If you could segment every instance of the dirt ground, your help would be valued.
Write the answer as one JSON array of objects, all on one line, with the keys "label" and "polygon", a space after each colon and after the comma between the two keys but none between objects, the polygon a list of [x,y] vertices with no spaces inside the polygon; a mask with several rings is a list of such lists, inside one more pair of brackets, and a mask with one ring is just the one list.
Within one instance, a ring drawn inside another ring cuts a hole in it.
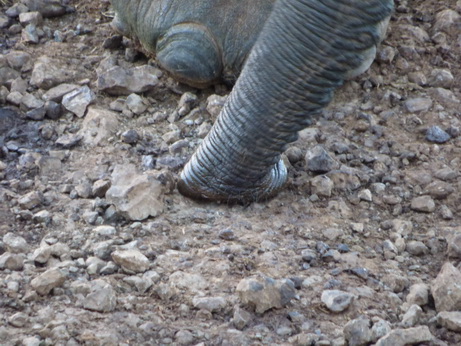
[{"label": "dirt ground", "polygon": [[[302,132],[286,153],[290,177],[288,186],[272,200],[243,206],[198,202],[183,197],[175,189],[163,195],[163,210],[158,216],[137,222],[122,216],[105,198],[79,192],[84,181],[91,185],[98,180],[111,181],[115,165],[134,165],[139,171],[148,170],[143,163],[146,157],[153,157],[159,168],[175,179],[201,139],[197,132],[202,123],[212,124],[214,117],[206,110],[208,96],[229,94],[229,87],[222,85],[200,91],[177,83],[164,72],[157,87],[142,96],[150,106],[141,114],[115,112],[119,125],[102,145],[87,145],[83,142],[67,148],[56,142],[62,135],[79,133],[85,120],[67,111],[57,119],[32,120],[21,102],[18,106],[3,98],[0,111],[0,238],[0,255],[4,258],[16,248],[4,236],[11,233],[26,240],[23,250],[15,250],[23,264],[15,269],[0,259],[0,344],[10,345],[292,345],[354,345],[343,328],[358,317],[370,320],[370,325],[386,320],[392,330],[427,326],[433,337],[420,345],[461,345],[461,328],[457,331],[440,323],[433,293],[421,305],[416,321],[407,323],[402,319],[412,304],[408,297],[412,285],[423,283],[433,292],[443,263],[449,262],[459,269],[461,253],[453,242],[461,230],[461,101],[461,19],[439,15],[448,9],[461,15],[461,1],[403,0],[397,2],[389,31],[369,72],[346,84],[337,92],[334,101],[314,126]],[[38,43],[27,43],[12,25],[20,23],[13,17],[0,35],[1,68],[11,50],[30,53],[30,68],[17,68],[28,92],[40,99],[48,89],[29,84],[35,60],[45,55],[62,63],[58,68],[68,74],[67,82],[88,86],[96,95],[91,107],[113,110],[112,102],[127,96],[112,96],[97,89],[97,70],[103,60],[115,56],[121,66],[130,67],[156,63],[140,53],[134,58],[135,43],[127,39],[116,49],[103,49],[103,42],[114,34],[110,26],[111,10],[109,1],[67,0],[74,11],[58,17],[44,19],[40,27],[44,33]],[[259,313],[243,301],[236,289],[239,281],[259,275],[276,279],[291,279],[297,288],[293,299],[282,307]],[[137,248],[149,261],[150,280],[142,273],[124,269],[110,256],[115,250]],[[323,175],[313,173],[307,166],[305,155],[321,144],[338,166]],[[115,303],[102,312],[89,306],[89,292],[98,279],[108,284]],[[340,290],[354,295],[352,303],[343,312],[332,312],[320,298],[325,290]],[[37,294],[33,280],[53,267],[65,273],[64,281],[45,294]],[[183,117],[170,116],[178,110],[178,101],[186,91],[198,96],[194,108]],[[42,157],[61,157],[55,174],[43,175]],[[436,125],[451,137],[441,144],[427,138],[428,129]],[[197,304],[197,298],[223,297],[224,303],[217,308]],[[52,252],[46,261],[37,261],[37,252],[59,243],[63,251]],[[40,204],[28,205],[21,199],[33,191],[40,194]],[[133,144],[123,139],[127,130],[135,130],[140,138]],[[179,130],[177,142],[166,140],[165,134]],[[0,8],[3,14],[13,3],[1,1]],[[113,226],[107,234],[97,228],[102,224]],[[2,82],[7,94],[11,93],[11,83]],[[65,39],[60,42],[55,39],[57,30]],[[159,165],[161,157],[174,164]],[[173,143],[186,143],[176,151]],[[332,182],[327,189],[321,179]],[[241,313],[245,322],[237,323]]]}]

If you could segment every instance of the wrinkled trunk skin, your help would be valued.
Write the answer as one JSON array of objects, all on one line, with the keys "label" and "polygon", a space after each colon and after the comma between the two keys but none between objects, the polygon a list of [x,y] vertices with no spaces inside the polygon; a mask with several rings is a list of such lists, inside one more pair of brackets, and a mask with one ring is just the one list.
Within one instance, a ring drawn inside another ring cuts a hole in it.
[{"label": "wrinkled trunk skin", "polygon": [[392,10],[393,0],[278,0],[249,57],[240,77],[214,126],[185,167],[178,183],[178,189],[183,195],[198,199],[250,202],[267,199],[275,195],[286,183],[287,171],[280,157],[288,144],[296,140],[298,132],[310,124],[313,116],[329,103],[336,88],[356,71],[363,71],[363,63],[370,63],[370,56],[382,37],[383,27]]}]

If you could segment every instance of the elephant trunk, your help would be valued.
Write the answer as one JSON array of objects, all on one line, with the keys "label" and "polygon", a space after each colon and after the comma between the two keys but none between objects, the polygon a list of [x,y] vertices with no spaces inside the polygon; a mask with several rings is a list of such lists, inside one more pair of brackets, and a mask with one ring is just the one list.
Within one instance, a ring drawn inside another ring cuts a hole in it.
[{"label": "elephant trunk", "polygon": [[389,16],[392,9],[392,0],[278,0],[246,63],[241,75],[214,126],[184,169],[178,184],[178,190],[183,194],[193,198],[232,201],[250,201],[266,199],[273,196],[286,183],[287,171],[280,157],[288,144],[296,140],[298,132],[310,124],[313,116],[329,103],[336,88],[356,70],[362,70],[362,65],[370,60],[369,56],[382,37],[382,24]]}]

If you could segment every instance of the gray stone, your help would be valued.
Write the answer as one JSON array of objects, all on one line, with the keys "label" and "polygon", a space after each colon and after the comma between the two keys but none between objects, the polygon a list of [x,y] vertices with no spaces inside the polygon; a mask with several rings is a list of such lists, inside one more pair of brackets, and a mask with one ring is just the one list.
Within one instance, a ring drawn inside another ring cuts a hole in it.
[{"label": "gray stone", "polygon": [[422,256],[428,253],[430,251],[429,250],[425,244],[423,242],[419,241],[409,241],[406,245],[406,251],[410,253],[411,255],[416,256]]},{"label": "gray stone", "polygon": [[117,301],[116,297],[116,293],[112,286],[108,283],[103,280],[99,279],[91,282],[90,292],[85,298],[83,305],[84,308],[89,310],[101,312],[110,312],[114,310],[116,306]]},{"label": "gray stone", "polygon": [[445,69],[433,69],[430,76],[429,81],[429,85],[433,87],[438,87],[450,89],[453,84],[454,80],[454,78],[452,74],[449,70]]},{"label": "gray stone", "polygon": [[313,172],[318,173],[325,173],[335,169],[339,168],[339,165],[334,159],[322,146],[318,145],[312,149],[307,152],[305,157],[308,169]]},{"label": "gray stone", "polygon": [[341,312],[347,309],[350,305],[355,297],[354,295],[347,292],[342,291],[338,290],[325,290],[322,292],[321,299],[322,301],[330,311],[337,312]]},{"label": "gray stone", "polygon": [[405,107],[408,112],[413,113],[425,112],[429,110],[432,106],[432,100],[429,98],[421,97],[417,97],[419,98],[415,98],[409,99],[404,103]]},{"label": "gray stone", "polygon": [[70,75],[70,71],[61,68],[62,65],[59,60],[50,58],[46,56],[42,56],[37,59],[34,65],[30,81],[30,84],[35,87],[45,89],[49,89],[57,85],[65,82],[69,79]]},{"label": "gray stone", "polygon": [[446,311],[454,311],[461,310],[461,287],[459,284],[461,281],[461,272],[455,267],[451,263],[447,262],[443,266],[436,278],[431,285],[431,292],[434,299],[435,305],[437,312]]},{"label": "gray stone", "polygon": [[62,285],[66,281],[66,276],[63,271],[57,268],[53,268],[46,271],[35,278],[31,282],[31,286],[37,293],[41,295],[45,295],[49,294],[51,290]]},{"label": "gray stone", "polygon": [[44,102],[33,95],[28,93],[24,93],[22,98],[21,99],[21,103],[25,108],[29,109],[33,109],[37,108],[42,107],[44,106]]},{"label": "gray stone", "polygon": [[19,22],[24,26],[25,26],[29,24],[38,25],[42,24],[43,20],[43,18],[40,12],[34,11],[32,12],[26,12],[19,14]]},{"label": "gray stone", "polygon": [[55,141],[56,145],[64,149],[69,149],[79,144],[83,137],[79,134],[65,134],[61,136]]},{"label": "gray stone", "polygon": [[244,329],[251,321],[253,317],[252,314],[251,314],[238,306],[234,306],[234,312],[232,322],[235,327],[240,330]]},{"label": "gray stone", "polygon": [[397,219],[392,219],[391,222],[392,229],[399,234],[405,237],[409,236],[412,233],[413,229],[413,225],[411,221],[407,220]]},{"label": "gray stone", "polygon": [[24,327],[29,321],[28,315],[22,312],[17,312],[8,318],[8,323],[15,327],[20,328]]},{"label": "gray stone", "polygon": [[432,334],[427,326],[421,326],[405,329],[397,329],[393,330],[383,337],[377,341],[376,346],[404,346],[417,344],[425,342],[430,342],[433,338]]},{"label": "gray stone", "polygon": [[55,0],[24,0],[24,2],[27,6],[29,10],[34,11],[39,11],[44,18],[56,17],[61,16],[67,13],[67,7],[59,1]]},{"label": "gray stone", "polygon": [[359,346],[368,345],[372,341],[371,328],[370,329],[371,321],[366,318],[358,318],[348,322],[344,327],[343,331],[345,339],[347,340],[349,346]]},{"label": "gray stone", "polygon": [[128,95],[132,93],[142,93],[153,89],[159,83],[159,79],[162,75],[161,71],[151,66],[145,65],[130,69],[126,69],[119,66],[114,66],[106,70],[98,71],[98,78],[97,83],[98,89],[114,96]]},{"label": "gray stone", "polygon": [[254,277],[242,279],[236,289],[242,303],[255,307],[255,312],[261,314],[272,308],[281,308],[287,305],[295,295],[295,290],[293,282],[290,280],[284,279],[276,280],[266,277]]},{"label": "gray stone", "polygon": [[410,208],[415,211],[420,212],[430,213],[435,211],[435,203],[433,199],[429,196],[425,195],[426,196],[421,196],[413,198],[411,202]]},{"label": "gray stone", "polygon": [[107,141],[110,137],[114,135],[119,128],[119,122],[117,113],[101,108],[90,106],[83,121],[81,130],[77,133],[82,137],[85,144],[92,146],[96,146],[101,145]]},{"label": "gray stone", "polygon": [[198,99],[197,95],[194,94],[190,92],[185,92],[181,97],[178,103],[178,107],[177,108],[178,114],[180,117],[184,116],[189,113],[192,108],[196,105]]},{"label": "gray stone", "polygon": [[40,38],[39,35],[36,25],[32,24],[29,24],[22,30],[21,35],[21,39],[23,42],[35,44],[39,43]]},{"label": "gray stone", "polygon": [[7,252],[6,252],[1,255],[0,256],[0,270],[8,269],[9,270],[15,271],[19,271],[23,270],[24,266],[24,257],[23,255]]},{"label": "gray stone", "polygon": [[32,59],[31,55],[29,53],[17,50],[13,50],[6,55],[6,60],[8,61],[8,65],[16,70],[20,71],[24,71],[24,69],[29,69],[32,67],[30,63]]},{"label": "gray stone", "polygon": [[80,118],[84,117],[87,107],[96,99],[96,95],[94,93],[89,87],[85,85],[86,86],[76,89],[69,93],[65,95],[62,100],[62,105],[68,110],[73,113]]},{"label": "gray stone", "polygon": [[221,297],[194,297],[192,302],[195,308],[206,310],[210,312],[217,312],[222,310],[226,307],[227,303],[225,298]]},{"label": "gray stone", "polygon": [[372,200],[372,195],[370,190],[368,189],[364,189],[360,191],[359,192],[357,196],[359,199],[364,201],[371,202]]},{"label": "gray stone", "polygon": [[139,140],[139,135],[137,131],[133,129],[131,129],[122,133],[121,136],[122,141],[128,144],[136,144]]},{"label": "gray stone", "polygon": [[120,266],[121,266],[123,270],[133,273],[141,273],[146,271],[149,269],[150,263],[149,259],[138,250],[132,249],[134,250],[118,250],[113,252],[111,256],[114,262]]},{"label": "gray stone", "polygon": [[11,232],[7,233],[3,236],[3,242],[7,250],[8,251],[12,253],[27,253],[29,249],[29,246],[26,240],[22,237]]},{"label": "gray stone", "polygon": [[437,324],[449,330],[459,333],[461,332],[461,312],[459,311],[443,311],[437,314]]},{"label": "gray stone", "polygon": [[414,304],[410,306],[410,307],[407,311],[403,316],[401,322],[402,326],[406,328],[415,326],[419,323],[422,316],[423,311],[419,305]]},{"label": "gray stone", "polygon": [[234,231],[230,228],[226,228],[221,230],[218,232],[218,237],[225,240],[231,240],[235,239],[235,235]]},{"label": "gray stone", "polygon": [[143,113],[147,110],[148,106],[148,105],[144,103],[143,99],[138,95],[135,93],[131,93],[127,98],[125,102],[126,105],[129,110],[138,115]]},{"label": "gray stone", "polygon": [[45,107],[41,107],[39,108],[33,109],[27,112],[26,115],[27,118],[38,121],[41,120],[43,120],[45,118],[46,112]]},{"label": "gray stone", "polygon": [[207,98],[207,102],[206,109],[213,119],[216,119],[225,103],[228,97],[229,96],[224,96],[215,95],[211,95]]},{"label": "gray stone", "polygon": [[107,261],[111,259],[111,254],[113,251],[114,241],[112,240],[106,240],[108,241],[103,241],[95,243],[92,247],[92,250],[95,256],[102,259]]},{"label": "gray stone", "polygon": [[194,293],[204,290],[208,285],[207,280],[202,276],[198,274],[182,272],[183,271],[177,271],[171,274],[169,278],[169,282],[171,287],[179,289],[188,290]]},{"label": "gray stone", "polygon": [[453,184],[444,182],[442,181],[436,180],[426,186],[423,192],[428,194],[435,199],[443,199],[447,198],[450,194],[454,192],[454,189]]},{"label": "gray stone", "polygon": [[87,273],[90,275],[94,275],[99,274],[102,268],[106,266],[106,262],[98,258],[99,257],[89,256],[85,262],[86,268]]},{"label": "gray stone", "polygon": [[426,135],[426,139],[431,142],[442,144],[450,140],[451,136],[446,132],[439,127],[437,126],[432,126],[427,130]]},{"label": "gray stone", "polygon": [[[20,92],[14,91],[10,93],[9,93],[6,98],[6,101],[16,106],[20,106],[21,101],[23,96]],[[0,77],[1,79],[1,75]]]},{"label": "gray stone", "polygon": [[149,217],[155,217],[161,214],[164,208],[163,200],[164,196],[164,188],[161,182],[156,179],[154,175],[148,173],[142,174],[138,174],[134,165],[116,165],[112,174],[112,185],[106,193],[106,198],[108,202],[114,204],[121,215],[131,220],[143,220]]},{"label": "gray stone", "polygon": [[455,179],[459,176],[459,172],[456,171],[449,167],[445,167],[445,168],[440,169],[435,172],[434,176],[439,179],[445,181],[451,181]]},{"label": "gray stone", "polygon": [[392,331],[391,324],[387,321],[382,319],[378,319],[380,320],[374,322],[372,327],[371,330],[371,338],[372,342],[376,342],[379,339],[387,334]]},{"label": "gray stone", "polygon": [[331,197],[334,184],[332,180],[328,177],[324,175],[319,175],[315,177],[310,181],[311,185],[311,193],[319,196],[326,197]]},{"label": "gray stone", "polygon": [[52,101],[46,101],[44,106],[45,110],[45,115],[49,118],[54,120],[58,119],[62,116],[63,112],[63,109],[62,105],[56,102]]},{"label": "gray stone", "polygon": [[97,197],[104,197],[107,191],[110,187],[111,185],[110,181],[101,179],[95,181],[92,186],[92,193],[91,191],[92,196]]},{"label": "gray stone", "polygon": [[45,245],[42,246],[36,249],[33,254],[32,259],[36,262],[40,264],[45,264],[49,259],[51,255],[51,247],[45,244]]},{"label": "gray stone", "polygon": [[2,66],[4,67],[0,67],[0,85],[2,85],[9,86],[12,81],[20,77],[20,73],[14,69],[7,66]]},{"label": "gray stone", "polygon": [[429,93],[432,98],[434,99],[444,107],[450,108],[454,108],[459,107],[459,106],[461,102],[457,96],[455,95],[453,91],[448,89],[442,88],[438,87],[440,88],[433,88],[429,89]]},{"label": "gray stone", "polygon": [[410,304],[416,304],[420,306],[424,306],[428,304],[429,300],[429,286],[426,284],[422,283],[419,283],[412,285],[409,290],[409,292],[406,298],[406,302]]},{"label": "gray stone", "polygon": [[19,198],[18,203],[21,208],[30,210],[41,205],[43,201],[43,197],[42,194],[37,191],[32,191]]},{"label": "gray stone", "polygon": [[58,85],[50,89],[44,94],[43,93],[42,99],[46,101],[52,101],[60,103],[62,100],[63,96],[79,88],[80,87],[76,84],[63,83],[63,84]]},{"label": "gray stone", "polygon": [[448,243],[448,254],[450,257],[457,258],[461,258],[461,233],[457,232],[455,234],[447,239]]},{"label": "gray stone", "polygon": [[436,14],[435,19],[433,27],[434,32],[442,31],[450,35],[459,35],[459,24],[461,19],[461,15],[457,12],[451,9],[444,9]]},{"label": "gray stone", "polygon": [[193,334],[190,331],[186,330],[179,330],[175,335],[175,344],[182,345],[192,345],[194,342],[195,338]]},{"label": "gray stone", "polygon": [[24,95],[27,91],[28,86],[28,82],[20,77],[12,81],[10,90],[11,92],[15,91],[19,92]]},{"label": "gray stone", "polygon": [[10,24],[10,19],[5,14],[1,13],[0,14],[0,29],[4,29],[8,27]]},{"label": "gray stone", "polygon": [[29,8],[24,4],[20,2],[16,2],[18,3],[15,3],[10,7],[6,10],[5,14],[9,17],[15,18],[13,17],[18,17],[20,13],[24,13],[29,11]]},{"label": "gray stone", "polygon": [[38,337],[32,336],[30,337],[25,337],[22,341],[22,345],[27,346],[40,346],[41,341]]}]

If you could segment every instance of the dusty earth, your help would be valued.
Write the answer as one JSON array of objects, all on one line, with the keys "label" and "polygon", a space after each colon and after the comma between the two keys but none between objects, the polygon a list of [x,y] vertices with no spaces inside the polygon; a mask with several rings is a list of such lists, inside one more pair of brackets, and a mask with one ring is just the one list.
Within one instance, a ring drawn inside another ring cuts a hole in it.
[{"label": "dusty earth", "polygon": [[[0,51],[0,345],[171,345],[249,345],[272,344],[324,345],[405,345],[461,345],[461,316],[460,269],[461,249],[461,113],[460,108],[461,2],[428,0],[397,1],[389,32],[370,71],[339,89],[333,103],[312,128],[305,130],[286,153],[291,178],[287,188],[271,201],[243,206],[198,202],[182,197],[173,187],[181,168],[215,119],[221,97],[230,91],[223,85],[200,91],[178,84],[156,68],[155,61],[138,52],[136,42],[115,37],[110,27],[111,10],[109,1],[66,0],[67,13],[32,22],[11,12],[12,1],[1,0]],[[114,94],[97,81],[111,63],[128,69],[149,64],[159,79],[147,91]],[[87,86],[95,95],[81,113],[60,107],[62,97],[43,112],[47,91],[64,83]],[[129,213],[108,191],[148,177],[147,183],[120,198],[141,200]],[[48,73],[61,74],[58,82],[37,81],[38,67],[45,56],[51,59],[40,65],[56,69]],[[26,1],[20,12],[31,12],[39,1]],[[147,216],[138,211],[146,206],[154,205]]]}]

